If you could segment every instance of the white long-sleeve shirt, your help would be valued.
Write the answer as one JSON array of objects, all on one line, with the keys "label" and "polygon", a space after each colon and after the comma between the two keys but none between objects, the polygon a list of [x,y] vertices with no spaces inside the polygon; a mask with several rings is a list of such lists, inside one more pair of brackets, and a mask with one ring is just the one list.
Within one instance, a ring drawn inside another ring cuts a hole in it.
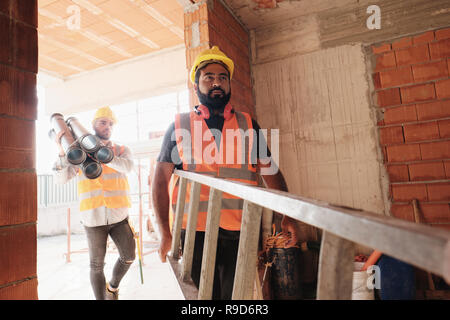
[{"label": "white long-sleeve shirt", "polygon": [[[82,211],[82,222],[84,226],[91,227],[113,224],[121,221],[128,217],[128,208],[108,208],[104,206],[99,208],[96,208],[94,212],[90,211]],[[78,175],[78,171],[81,170],[79,166],[70,164],[67,160],[66,155],[57,159],[53,167],[55,182],[58,184],[64,184],[76,176],[78,181],[85,179],[84,175]],[[106,165],[124,175],[130,173],[134,168],[131,151],[128,147],[124,146],[122,154],[114,156],[113,160]]]}]

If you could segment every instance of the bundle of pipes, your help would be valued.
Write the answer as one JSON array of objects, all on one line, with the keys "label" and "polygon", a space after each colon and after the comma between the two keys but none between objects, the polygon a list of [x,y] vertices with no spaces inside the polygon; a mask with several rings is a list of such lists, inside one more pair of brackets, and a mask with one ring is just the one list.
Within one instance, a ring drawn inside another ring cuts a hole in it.
[{"label": "bundle of pipes", "polygon": [[106,164],[113,160],[114,154],[111,148],[103,145],[97,136],[93,135],[86,130],[75,117],[70,117],[65,122],[63,115],[58,113],[56,113],[51,116],[50,120],[52,128],[49,133],[49,137],[54,141],[59,132],[64,131],[65,133],[61,138],[61,144],[65,152],[68,162],[74,165],[79,165],[83,173],[87,178],[92,179],[98,178],[102,172],[102,168],[101,163]]}]

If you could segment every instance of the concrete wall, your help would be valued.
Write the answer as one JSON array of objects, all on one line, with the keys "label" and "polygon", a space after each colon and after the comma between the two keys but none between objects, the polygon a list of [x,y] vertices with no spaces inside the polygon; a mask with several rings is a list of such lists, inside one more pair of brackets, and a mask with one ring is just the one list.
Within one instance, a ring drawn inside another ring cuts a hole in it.
[{"label": "concrete wall", "polygon": [[385,213],[383,192],[381,184],[382,170],[380,155],[377,148],[378,142],[376,127],[376,119],[369,102],[369,87],[366,76],[366,67],[362,45],[348,45],[307,54],[295,56],[268,63],[255,65],[253,69],[255,85],[257,119],[263,128],[280,128],[280,167],[286,178],[290,192],[314,199],[379,213]]},{"label": "concrete wall", "polygon": [[[257,56],[268,56],[262,51],[271,52],[270,56],[274,59],[283,55],[308,52],[322,48],[327,48],[352,43],[361,43],[368,44],[397,38],[402,36],[439,28],[448,24],[450,16],[450,6],[448,0],[319,0],[303,0],[299,1],[277,0],[276,7],[272,9],[259,9],[255,0],[223,0],[235,13],[239,20],[243,22],[249,30],[254,30],[257,34]],[[380,10],[380,29],[368,29],[367,22],[373,12],[367,12],[368,6],[377,5]]]}]

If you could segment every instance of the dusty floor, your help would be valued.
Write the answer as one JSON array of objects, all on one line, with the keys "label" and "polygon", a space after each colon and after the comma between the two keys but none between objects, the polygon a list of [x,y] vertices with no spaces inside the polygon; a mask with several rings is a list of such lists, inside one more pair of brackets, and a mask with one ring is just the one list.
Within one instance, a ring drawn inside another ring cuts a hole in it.
[{"label": "dusty floor", "polygon": [[[93,300],[94,296],[90,285],[89,274],[89,260],[87,252],[70,254],[71,262],[67,263],[65,253],[67,253],[67,235],[48,237],[39,237],[37,244],[38,293],[41,300]],[[141,280],[138,260],[137,258],[121,282],[119,299],[124,300],[180,300],[184,298],[171,269],[168,263],[161,263],[157,254],[155,240],[150,238],[144,238],[144,253],[153,252],[144,256],[143,277],[145,283],[141,284]],[[110,278],[114,264],[118,257],[117,251],[110,245],[105,261],[105,275],[108,282]],[[86,236],[82,234],[71,234],[71,252],[87,248]]]}]

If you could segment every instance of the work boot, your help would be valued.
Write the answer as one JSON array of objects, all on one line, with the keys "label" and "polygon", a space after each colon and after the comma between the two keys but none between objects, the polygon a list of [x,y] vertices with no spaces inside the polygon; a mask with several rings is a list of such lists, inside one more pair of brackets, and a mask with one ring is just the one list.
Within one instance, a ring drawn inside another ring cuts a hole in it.
[{"label": "work boot", "polygon": [[111,290],[109,283],[106,283],[106,289],[105,296],[106,300],[119,300],[119,289],[113,290]]}]

